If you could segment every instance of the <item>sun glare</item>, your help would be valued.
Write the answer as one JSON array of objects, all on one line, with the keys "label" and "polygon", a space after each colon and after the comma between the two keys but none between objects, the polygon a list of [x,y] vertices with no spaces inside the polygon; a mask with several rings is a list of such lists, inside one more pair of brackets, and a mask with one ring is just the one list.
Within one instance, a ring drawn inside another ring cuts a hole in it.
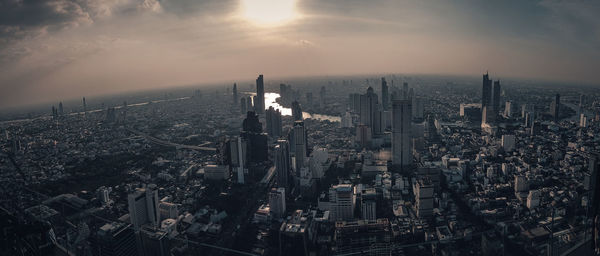
[{"label": "sun glare", "polygon": [[296,0],[240,0],[240,8],[241,14],[246,20],[261,26],[279,26],[291,21],[297,17],[296,8]]}]

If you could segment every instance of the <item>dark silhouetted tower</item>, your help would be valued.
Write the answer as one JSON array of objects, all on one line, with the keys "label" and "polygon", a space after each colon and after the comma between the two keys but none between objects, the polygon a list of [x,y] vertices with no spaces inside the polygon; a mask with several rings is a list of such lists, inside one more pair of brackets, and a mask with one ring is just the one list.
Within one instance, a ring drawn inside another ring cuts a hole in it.
[{"label": "dark silhouetted tower", "polygon": [[489,79],[489,74],[487,73],[483,75],[482,92],[482,109],[486,106],[491,106],[492,102],[492,80]]},{"label": "dark silhouetted tower", "polygon": [[86,101],[85,97],[83,97],[82,101],[83,107],[83,111],[85,115],[87,112],[87,108]]},{"label": "dark silhouetted tower", "polygon": [[264,85],[263,76],[261,73],[256,80],[257,100],[258,101],[254,102],[255,109],[257,112],[257,114],[261,114],[264,113],[265,109],[264,87]]},{"label": "dark silhouetted tower", "polygon": [[248,110],[246,119],[243,122],[243,131],[241,134],[242,138],[247,141],[247,151],[248,160],[255,163],[264,161],[268,160],[268,144],[267,135],[262,132],[262,125],[259,120],[258,115],[254,112]]},{"label": "dark silhouetted tower", "polygon": [[492,105],[493,113],[492,113],[496,118],[500,110],[501,92],[501,88],[500,81],[498,80],[496,81],[494,81],[493,88],[493,100]]},{"label": "dark silhouetted tower", "polygon": [[278,140],[275,149],[275,163],[278,185],[278,187],[284,187],[289,190],[290,180],[289,174],[291,169],[291,165],[290,146],[288,140]]},{"label": "dark silhouetted tower", "polygon": [[372,87],[369,87],[366,94],[360,96],[360,123],[371,127],[372,133],[376,133],[373,131],[377,125],[376,122],[378,119],[376,116],[378,109],[377,104],[378,106],[378,98],[374,91]]},{"label": "dark silhouetted tower", "polygon": [[270,136],[274,138],[278,138],[282,133],[282,124],[281,113],[280,111],[275,109],[271,106],[266,111],[266,126],[267,132]]},{"label": "dark silhouetted tower", "polygon": [[412,161],[411,146],[410,147],[411,125],[412,114],[411,103],[409,100],[394,100],[392,103],[392,164],[404,167],[411,165]]},{"label": "dark silhouetted tower", "polygon": [[389,91],[387,83],[384,77],[382,77],[381,80],[381,89],[382,101],[382,105],[384,110],[388,110],[389,108]]},{"label": "dark silhouetted tower", "polygon": [[63,103],[61,102],[59,102],[58,113],[59,117],[60,116],[64,115]]},{"label": "dark silhouetted tower", "polygon": [[[246,107],[247,111],[251,111],[253,110],[253,106],[252,97],[248,96],[246,99]],[[242,113],[245,114],[247,113]]]},{"label": "dark silhouetted tower", "polygon": [[238,99],[237,85],[238,84],[234,83],[232,91],[232,95],[233,99],[232,98],[233,102],[232,100],[234,107],[236,103],[237,105]]},{"label": "dark silhouetted tower", "polygon": [[247,105],[245,96],[244,98],[243,96],[240,100],[241,112],[242,114],[246,114],[248,110],[247,109]]},{"label": "dark silhouetted tower", "polygon": [[305,126],[303,121],[296,121],[293,128],[295,148],[295,158],[296,176],[299,176],[300,170],[304,165],[305,159],[307,155],[307,149],[306,140],[307,142]]},{"label": "dark silhouetted tower", "polygon": [[292,101],[292,115],[295,121],[299,121],[303,120],[302,112],[301,107],[298,101],[294,101],[293,103]]}]

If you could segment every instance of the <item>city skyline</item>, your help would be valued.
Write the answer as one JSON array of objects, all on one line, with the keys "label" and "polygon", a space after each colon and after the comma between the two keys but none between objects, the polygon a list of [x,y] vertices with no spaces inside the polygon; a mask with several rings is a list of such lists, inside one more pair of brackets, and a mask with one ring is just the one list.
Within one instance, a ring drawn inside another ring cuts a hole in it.
[{"label": "city skyline", "polygon": [[420,255],[509,256],[600,256],[600,82],[595,78],[600,61],[600,1],[368,0],[0,0],[0,227],[0,255],[151,256],[241,255],[264,256]]},{"label": "city skyline", "polygon": [[342,4],[335,1],[288,0],[273,4],[269,0],[255,1],[224,1],[186,2],[164,1],[90,1],[85,4],[64,0],[55,0],[44,2],[3,2],[0,12],[0,62],[1,108],[76,98],[186,85],[199,85],[236,82],[263,73],[270,77],[291,77],[402,73],[407,74],[473,75],[489,69],[494,77],[538,79],[597,85],[594,68],[600,65],[599,19],[594,15],[600,11],[600,4],[592,1],[566,2],[548,0],[527,2],[509,1],[490,3],[475,1],[460,1],[452,4],[439,1],[424,3],[413,1],[377,1],[368,5],[358,1],[347,1]]}]

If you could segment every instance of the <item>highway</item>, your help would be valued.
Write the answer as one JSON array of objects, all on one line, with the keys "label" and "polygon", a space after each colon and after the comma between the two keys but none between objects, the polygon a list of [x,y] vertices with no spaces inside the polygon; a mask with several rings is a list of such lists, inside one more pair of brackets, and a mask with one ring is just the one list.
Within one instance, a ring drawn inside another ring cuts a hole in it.
[{"label": "highway", "polygon": [[154,143],[159,145],[171,147],[175,147],[177,149],[188,149],[192,150],[209,151],[216,151],[216,148],[210,147],[199,146],[187,145],[180,144],[162,140],[151,136],[142,132],[135,130],[131,128],[125,128],[129,131],[137,135],[141,136],[150,141]]}]

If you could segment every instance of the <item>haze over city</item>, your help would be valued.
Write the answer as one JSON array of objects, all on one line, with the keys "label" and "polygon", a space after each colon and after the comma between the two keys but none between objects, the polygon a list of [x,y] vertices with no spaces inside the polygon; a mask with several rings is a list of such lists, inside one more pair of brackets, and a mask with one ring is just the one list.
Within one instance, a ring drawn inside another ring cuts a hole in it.
[{"label": "haze over city", "polygon": [[597,79],[600,57],[600,1],[367,0],[0,0],[0,228],[0,255],[37,256],[194,256],[198,255],[303,256],[409,256],[600,256],[600,84]]},{"label": "haze over city", "polygon": [[596,74],[600,61],[600,5],[597,1],[455,1],[410,1],[284,0],[163,1],[149,0],[72,1],[66,0],[36,1],[2,0],[0,4],[0,108],[105,94],[187,85],[225,84],[261,73],[274,77],[290,77],[322,75],[384,74],[388,73],[417,74],[466,75],[473,77],[486,70],[501,78],[523,78],[597,85]]}]

